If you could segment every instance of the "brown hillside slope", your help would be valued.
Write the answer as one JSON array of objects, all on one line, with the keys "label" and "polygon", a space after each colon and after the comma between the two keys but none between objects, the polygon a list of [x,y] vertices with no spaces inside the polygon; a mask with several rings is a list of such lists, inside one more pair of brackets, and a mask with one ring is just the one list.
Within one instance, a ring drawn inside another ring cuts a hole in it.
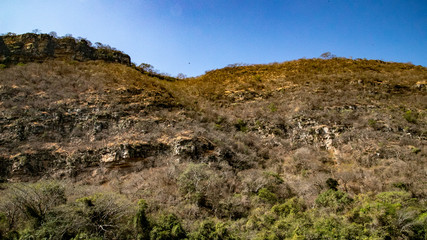
[{"label": "brown hillside slope", "polygon": [[133,172],[143,167],[160,166],[179,159],[200,162],[219,162],[239,171],[254,169],[268,169],[284,176],[289,183],[307,184],[306,194],[315,194],[325,178],[332,177],[339,179],[348,191],[361,192],[386,188],[400,181],[408,182],[421,194],[426,194],[415,179],[425,178],[426,104],[426,89],[424,84],[427,74],[426,68],[418,66],[369,60],[331,59],[332,60],[303,59],[279,64],[230,67],[208,72],[201,77],[173,82],[164,81],[146,76],[127,66],[96,62],[83,63],[54,61],[43,64],[30,63],[1,70],[1,119],[2,177],[6,180],[45,176],[46,172],[57,177],[77,176],[80,171],[94,171],[104,163],[115,171]]},{"label": "brown hillside slope", "polygon": [[[146,212],[155,218],[163,212],[172,212],[182,219],[185,230],[194,231],[202,220],[212,217],[221,222],[232,221],[230,227],[244,239],[254,239],[268,228],[279,231],[283,226],[274,226],[287,218],[295,231],[299,230],[298,220],[333,216],[344,224],[360,227],[360,236],[411,236],[405,232],[380,226],[396,226],[396,221],[407,215],[393,215],[393,221],[381,217],[381,210],[363,218],[366,199],[385,199],[392,202],[387,196],[400,196],[399,201],[417,204],[417,209],[405,204],[405,213],[415,214],[410,223],[417,227],[423,224],[427,194],[427,111],[426,68],[409,64],[336,58],[331,60],[307,59],[264,65],[238,66],[210,71],[200,77],[174,81],[167,81],[130,66],[102,61],[88,61],[84,62],[53,60],[37,63],[20,64],[0,69],[0,180],[7,183],[34,181],[41,179],[58,179],[67,184],[67,197],[69,206],[77,207],[84,202],[118,200],[110,195],[96,195],[92,198],[81,198],[99,191],[124,195],[129,200],[145,199],[150,205]],[[339,195],[343,193],[355,198],[355,204],[348,207],[351,201],[344,197],[337,203],[321,198],[328,189]],[[94,235],[108,238],[121,234],[112,228]],[[7,194],[0,200],[0,211],[6,212],[10,202]],[[303,214],[285,213],[289,207],[298,208]],[[347,204],[345,216],[340,207],[326,206],[331,204]],[[127,205],[114,205],[119,209],[135,210]],[[121,224],[130,228],[129,219],[124,219]],[[414,228],[420,237],[426,231]],[[75,225],[68,227],[75,237]],[[400,209],[400,205],[383,205]],[[306,228],[318,226],[305,223]],[[22,229],[18,225],[11,229]]]}]

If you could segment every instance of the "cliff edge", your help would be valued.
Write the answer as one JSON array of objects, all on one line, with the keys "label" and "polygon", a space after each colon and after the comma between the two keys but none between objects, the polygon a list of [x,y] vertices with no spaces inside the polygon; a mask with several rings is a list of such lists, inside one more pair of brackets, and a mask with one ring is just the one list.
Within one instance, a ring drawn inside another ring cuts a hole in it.
[{"label": "cliff edge", "polygon": [[56,38],[47,34],[41,34],[28,33],[20,35],[9,34],[4,36],[0,36],[0,64],[4,64],[8,65],[13,64],[31,62],[42,62],[49,59],[57,59],[83,61],[94,60],[102,60],[108,62],[115,62],[127,65],[131,65],[131,61],[130,56],[120,51],[107,47],[101,45],[96,48],[91,46],[90,42],[84,39],[77,39],[70,37]]}]

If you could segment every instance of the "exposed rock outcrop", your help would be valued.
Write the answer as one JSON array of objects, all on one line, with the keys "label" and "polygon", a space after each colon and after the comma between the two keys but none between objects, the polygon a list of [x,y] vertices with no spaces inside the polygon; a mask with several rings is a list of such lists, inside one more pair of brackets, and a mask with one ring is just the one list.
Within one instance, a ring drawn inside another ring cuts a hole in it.
[{"label": "exposed rock outcrop", "polygon": [[31,62],[42,62],[46,60],[55,58],[58,59],[82,61],[95,60],[101,60],[109,62],[116,62],[128,65],[132,64],[129,55],[128,55],[116,50],[106,47],[95,48],[91,46],[90,42],[84,39],[79,40],[71,37],[55,38],[47,34],[39,34],[27,33],[20,35],[10,35],[0,36],[0,63],[5,64],[13,64]]}]

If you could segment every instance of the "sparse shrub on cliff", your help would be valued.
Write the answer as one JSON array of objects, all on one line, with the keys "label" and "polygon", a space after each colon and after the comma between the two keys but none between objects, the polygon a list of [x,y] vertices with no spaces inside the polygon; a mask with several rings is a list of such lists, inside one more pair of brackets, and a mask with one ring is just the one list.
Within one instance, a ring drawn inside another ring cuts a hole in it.
[{"label": "sparse shrub on cliff", "polygon": [[237,131],[243,132],[247,132],[249,130],[247,126],[248,125],[247,122],[241,119],[237,119],[237,120],[234,125]]},{"label": "sparse shrub on cliff", "polygon": [[415,113],[411,110],[407,110],[403,115],[403,116],[405,119],[407,121],[411,123],[416,123],[417,119],[417,114]]}]

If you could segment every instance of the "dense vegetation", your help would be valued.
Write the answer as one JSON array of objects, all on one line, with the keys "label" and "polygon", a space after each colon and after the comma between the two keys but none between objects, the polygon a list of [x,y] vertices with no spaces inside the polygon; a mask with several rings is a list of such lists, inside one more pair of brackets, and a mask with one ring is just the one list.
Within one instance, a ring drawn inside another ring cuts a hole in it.
[{"label": "dense vegetation", "polygon": [[2,182],[0,200],[0,238],[5,239],[426,239],[427,235],[427,127],[427,69],[422,66],[362,59],[350,59],[325,56],[330,59],[307,59],[263,65],[231,65],[194,78],[174,78],[157,74],[147,63],[138,66],[98,61],[49,60],[42,63],[21,64],[0,68],[0,178]]},{"label": "dense vegetation", "polygon": [[[5,239],[173,239],[425,239],[427,232],[427,214],[425,201],[412,197],[410,192],[398,190],[388,192],[359,194],[352,197],[336,188],[334,184],[319,194],[311,207],[300,197],[280,198],[274,192],[274,184],[262,188],[256,193],[233,196],[239,203],[248,205],[230,209],[223,205],[221,210],[230,216],[224,218],[210,217],[195,219],[181,219],[174,213],[168,212],[168,209],[161,209],[160,214],[149,214],[151,206],[144,200],[133,203],[122,195],[109,192],[94,192],[84,188],[65,187],[65,183],[44,181],[33,184],[11,184],[2,199],[0,221],[0,238]],[[185,189],[186,193],[194,196],[188,200],[198,205],[203,204],[200,199],[205,193],[201,193],[194,189]],[[197,168],[206,167],[202,165],[193,165]],[[185,172],[181,178],[185,178]]]}]

